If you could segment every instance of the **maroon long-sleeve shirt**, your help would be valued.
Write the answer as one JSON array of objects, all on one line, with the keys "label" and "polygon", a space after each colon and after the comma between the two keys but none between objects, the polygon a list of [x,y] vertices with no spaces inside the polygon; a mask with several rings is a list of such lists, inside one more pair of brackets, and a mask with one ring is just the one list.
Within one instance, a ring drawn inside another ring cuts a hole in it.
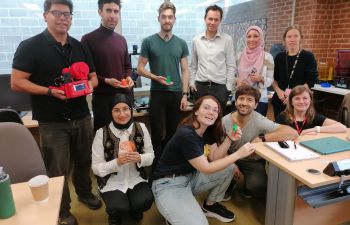
[{"label": "maroon long-sleeve shirt", "polygon": [[98,94],[113,94],[122,91],[109,85],[104,82],[104,78],[115,78],[119,80],[126,77],[131,75],[131,65],[129,57],[127,43],[124,37],[115,32],[114,31],[104,27],[101,25],[99,28],[83,36],[81,42],[86,45],[89,49],[92,55],[94,64],[98,78],[99,84],[94,92]]}]

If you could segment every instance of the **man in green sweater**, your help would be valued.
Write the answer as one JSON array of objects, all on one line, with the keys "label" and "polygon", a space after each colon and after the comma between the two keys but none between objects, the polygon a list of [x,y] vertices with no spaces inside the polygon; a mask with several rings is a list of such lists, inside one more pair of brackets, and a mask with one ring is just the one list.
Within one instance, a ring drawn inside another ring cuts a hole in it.
[{"label": "man in green sweater", "polygon": [[[145,38],[142,44],[140,57],[138,63],[138,74],[151,79],[150,104],[149,102],[150,112],[151,137],[155,155],[154,166],[157,162],[166,143],[174,133],[180,118],[180,111],[187,107],[188,85],[189,74],[188,69],[188,61],[187,57],[189,53],[186,42],[172,33],[172,29],[176,19],[175,15],[176,9],[172,3],[166,2],[159,7],[159,14],[158,19],[161,28],[160,32]],[[146,63],[149,63],[150,71],[145,69]]]}]

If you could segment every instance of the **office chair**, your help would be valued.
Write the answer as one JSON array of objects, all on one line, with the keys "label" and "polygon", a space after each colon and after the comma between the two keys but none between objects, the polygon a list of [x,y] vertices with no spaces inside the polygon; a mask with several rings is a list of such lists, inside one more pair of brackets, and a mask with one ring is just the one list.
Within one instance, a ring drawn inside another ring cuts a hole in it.
[{"label": "office chair", "polygon": [[39,175],[47,175],[43,159],[38,146],[34,138],[28,129],[22,125],[17,123],[11,122],[4,122],[0,124],[0,144],[1,148],[0,155],[0,166],[4,167],[4,170],[10,175],[11,183],[26,182],[33,177]]},{"label": "office chair", "polygon": [[23,124],[23,122],[21,118],[18,113],[14,110],[10,109],[0,109],[0,122],[14,122],[18,123]]},{"label": "office chair", "polygon": [[343,124],[347,127],[349,128],[350,126],[350,93],[349,93],[344,96],[344,97],[340,108],[338,112],[337,119],[337,121]]}]

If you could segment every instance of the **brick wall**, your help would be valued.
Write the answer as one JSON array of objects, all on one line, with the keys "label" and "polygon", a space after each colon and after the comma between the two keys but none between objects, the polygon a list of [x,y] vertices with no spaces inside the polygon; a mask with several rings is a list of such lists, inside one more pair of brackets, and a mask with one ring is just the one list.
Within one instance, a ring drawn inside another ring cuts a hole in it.
[{"label": "brick wall", "polygon": [[344,0],[298,0],[296,7],[296,18],[295,23],[301,26],[304,34],[303,41],[303,47],[312,50],[315,55],[318,62],[324,62],[334,64],[336,57],[336,51],[340,49],[350,49],[350,1]]},{"label": "brick wall", "polygon": [[[350,49],[350,0],[296,0],[294,24],[299,25],[302,31],[302,47],[312,51],[315,55],[318,62],[334,63],[336,58],[336,50],[341,49]],[[240,4],[229,8],[228,12],[230,15],[226,17],[224,22],[229,23],[236,23],[242,21],[260,18],[267,18],[267,25],[265,50],[269,51],[272,45],[276,43],[283,43],[282,36],[286,27],[291,24],[292,14],[293,0],[267,0],[263,1],[255,0],[250,2]]]},{"label": "brick wall", "polygon": [[327,59],[326,57],[327,62],[335,63],[336,50],[341,49],[350,49],[350,1],[346,0],[336,0],[333,6],[333,13],[332,11],[333,16],[331,26],[330,39],[329,37],[328,44],[329,48],[327,54]]},{"label": "brick wall", "polygon": [[286,27],[287,27],[291,24],[292,6],[292,0],[267,0],[268,4],[267,13],[266,11],[267,17],[267,27],[265,49],[268,51],[271,47],[274,44],[279,43],[283,43],[283,39],[282,36]]},{"label": "brick wall", "polygon": [[265,48],[266,51],[269,51],[272,45],[278,43],[282,43],[282,35],[286,27],[291,23],[292,5],[292,0],[255,0],[251,1],[232,6],[224,10],[226,15],[222,23],[237,23],[245,21],[263,18],[267,18],[267,24]]}]

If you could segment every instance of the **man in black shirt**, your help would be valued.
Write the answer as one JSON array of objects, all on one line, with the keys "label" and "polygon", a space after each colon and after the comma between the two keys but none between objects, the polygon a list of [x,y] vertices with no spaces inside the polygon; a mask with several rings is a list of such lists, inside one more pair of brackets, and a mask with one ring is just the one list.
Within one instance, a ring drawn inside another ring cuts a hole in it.
[{"label": "man in black shirt", "polygon": [[89,174],[91,166],[91,144],[93,135],[91,118],[85,96],[69,99],[68,100],[63,90],[49,88],[55,84],[55,79],[61,75],[63,68],[69,67],[76,62],[84,62],[88,64],[90,70],[88,76],[90,85],[96,87],[98,83],[89,52],[75,39],[68,35],[68,31],[71,25],[73,4],[70,0],[46,0],[44,4],[44,17],[47,27],[42,33],[21,42],[14,56],[11,80],[11,86],[13,90],[24,92],[31,94],[33,113],[33,119],[39,121],[40,145],[47,171],[50,177],[65,175],[65,180],[59,218],[59,224],[76,224],[76,220],[70,212],[70,197],[67,183],[70,167],[70,161],[74,162],[73,182],[78,198],[90,208],[95,209],[100,208],[102,202],[91,193],[91,180]]}]

